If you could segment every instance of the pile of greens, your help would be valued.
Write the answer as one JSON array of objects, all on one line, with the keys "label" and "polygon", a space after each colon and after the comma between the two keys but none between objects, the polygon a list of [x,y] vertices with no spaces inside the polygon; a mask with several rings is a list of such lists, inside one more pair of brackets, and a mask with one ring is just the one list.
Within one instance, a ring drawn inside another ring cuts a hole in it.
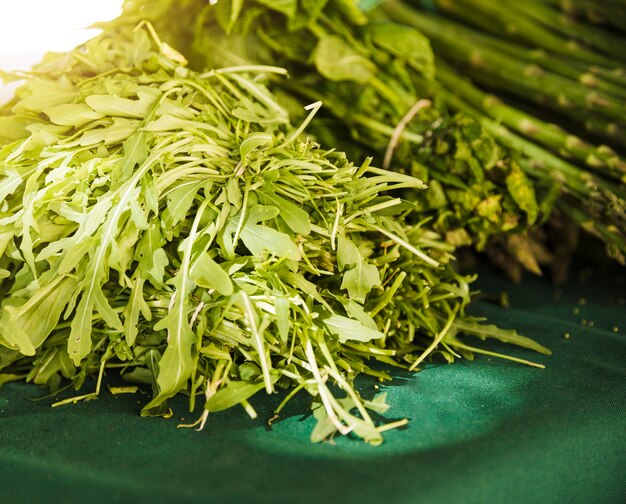
[{"label": "pile of greens", "polygon": [[82,390],[88,377],[96,377],[95,391],[69,400],[96,398],[106,371],[116,370],[125,381],[150,385],[153,394],[142,414],[171,416],[168,399],[186,393],[202,428],[208,414],[241,404],[252,418],[255,393],[284,394],[276,414],[299,391],[309,392],[318,424],[311,439],[323,440],[337,432],[380,444],[383,432],[405,421],[380,424],[371,415],[386,410],[384,394],[362,398],[353,384],[360,373],[390,380],[389,365],[414,370],[433,353],[448,361],[482,352],[533,365],[474,346],[461,335],[493,338],[547,354],[540,344],[466,315],[472,279],[454,270],[454,251],[467,245],[484,252],[517,280],[525,269],[540,274],[546,264],[562,279],[582,230],[598,238],[615,261],[626,262],[626,161],[623,156],[626,83],[623,28],[613,15],[626,8],[621,0],[597,7],[583,0],[493,3],[481,0],[418,2],[391,0],[229,0],[126,0],[123,16],[102,26],[105,33],[69,53],[51,54],[30,72],[2,78],[25,79],[14,100],[0,110],[0,382],[24,379],[59,390],[67,381]]},{"label": "pile of greens", "polygon": [[[310,130],[326,144],[338,146],[356,160],[371,155],[385,167],[415,175],[427,182],[431,189],[406,196],[419,205],[420,216],[431,216],[429,227],[444,235],[449,243],[484,250],[515,278],[519,279],[523,268],[540,274],[542,265],[550,264],[561,279],[577,242],[579,228],[603,240],[609,255],[623,264],[626,251],[625,220],[624,159],[611,148],[575,136],[545,121],[486,96],[445,64],[444,39],[449,39],[460,55],[474,53],[478,43],[473,39],[461,39],[448,23],[431,28],[420,19],[429,19],[407,2],[338,0],[315,2],[219,1],[215,5],[202,0],[156,1],[127,0],[125,13],[112,25],[132,27],[141,19],[150,19],[168,41],[179,47],[196,70],[234,64],[275,64],[288,69],[292,79],[271,83],[274,92],[297,104],[320,98],[326,105],[325,118]],[[593,66],[581,85],[565,87],[564,82],[531,78],[516,52],[510,51],[492,64],[493,72],[476,56],[476,73],[488,80],[506,79],[505,85],[529,94],[528,85],[556,94],[549,104],[583,118],[590,109],[601,116],[604,129],[619,136],[621,130],[613,123],[622,116],[623,100],[608,100],[601,92],[582,91],[579,86],[596,83],[604,75],[620,93],[625,92],[620,72]],[[467,6],[461,9],[468,16],[476,10]],[[169,21],[174,15],[182,21],[173,24]],[[489,6],[490,2],[464,1]],[[432,37],[436,58],[429,47]],[[597,63],[611,59],[604,55]],[[443,6],[457,2],[440,2]]]},{"label": "pile of greens", "polygon": [[363,373],[389,380],[389,373],[375,363],[414,369],[434,351],[449,361],[478,352],[497,355],[469,344],[460,334],[494,338],[545,353],[547,349],[513,332],[486,325],[464,313],[470,299],[469,278],[457,274],[451,265],[453,247],[423,226],[404,224],[416,206],[394,194],[403,189],[424,190],[424,183],[411,176],[349,161],[342,152],[324,149],[302,133],[322,104],[310,104],[299,127],[293,127],[287,111],[267,88],[268,77],[284,78],[282,68],[263,66],[221,67],[200,74],[185,68],[185,58],[158,38],[151,25],[144,23],[131,31],[111,29],[68,54],[51,54],[30,72],[15,77],[27,79],[1,118],[5,140],[0,156],[0,382],[24,379],[58,390],[67,378],[79,390],[90,376],[97,376],[96,390],[69,400],[96,398],[106,370],[118,370],[125,381],[151,385],[154,395],[142,410],[145,415],[171,415],[167,400],[179,393],[188,394],[192,412],[201,401],[200,427],[208,414],[241,404],[253,418],[252,395],[290,389],[277,411],[302,388],[312,396],[317,425],[312,440],[351,432],[371,443],[381,443],[383,432],[405,421],[378,425],[367,411],[385,412],[384,394],[364,400],[353,387],[355,377]]}]

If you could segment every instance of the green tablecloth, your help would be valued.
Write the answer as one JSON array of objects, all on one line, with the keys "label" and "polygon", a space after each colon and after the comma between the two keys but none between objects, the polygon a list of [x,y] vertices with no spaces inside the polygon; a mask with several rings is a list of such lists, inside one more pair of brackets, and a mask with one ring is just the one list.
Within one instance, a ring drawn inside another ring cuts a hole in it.
[{"label": "green tablecloth", "polygon": [[[529,277],[519,289],[493,273],[483,275],[479,285],[488,293],[510,292],[511,307],[507,309],[486,301],[478,302],[475,310],[501,325],[513,327],[551,347],[555,355],[546,357],[515,349],[513,354],[545,363],[548,368],[540,370],[487,358],[447,365],[429,365],[417,375],[400,374],[386,387],[392,405],[388,418],[410,417],[410,423],[406,429],[389,432],[383,445],[376,448],[348,438],[313,446],[307,439],[315,421],[301,413],[306,410],[306,396],[290,406],[283,419],[269,428],[266,423],[276,402],[266,399],[252,399],[260,418],[252,422],[240,408],[210,416],[204,432],[175,428],[180,419],[139,418],[140,404],[147,399],[139,395],[112,396],[106,393],[97,401],[51,409],[49,400],[31,401],[42,394],[42,389],[26,384],[10,384],[0,389],[0,495],[3,502],[114,502],[379,503],[611,503],[626,502],[626,351],[626,318],[624,270],[614,270],[607,275],[593,274],[583,284],[578,273],[560,294],[547,281]],[[373,382],[364,380],[362,387],[373,387]]]}]

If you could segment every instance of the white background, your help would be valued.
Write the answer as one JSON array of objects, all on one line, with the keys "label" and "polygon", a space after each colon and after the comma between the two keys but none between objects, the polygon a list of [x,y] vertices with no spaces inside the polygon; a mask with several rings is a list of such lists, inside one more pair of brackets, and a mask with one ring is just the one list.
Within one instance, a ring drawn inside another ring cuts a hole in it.
[{"label": "white background", "polygon": [[[26,70],[39,61],[47,51],[67,51],[96,35],[98,30],[87,28],[93,23],[112,19],[121,13],[122,0],[0,0],[0,70]],[[4,102],[11,96],[14,85],[3,85],[0,80],[0,103]]]}]

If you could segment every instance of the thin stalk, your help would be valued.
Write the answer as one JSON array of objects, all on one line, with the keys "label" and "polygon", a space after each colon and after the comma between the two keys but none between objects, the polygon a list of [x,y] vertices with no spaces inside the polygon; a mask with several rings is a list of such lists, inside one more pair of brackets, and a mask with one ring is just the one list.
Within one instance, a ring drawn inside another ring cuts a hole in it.
[{"label": "thin stalk", "polygon": [[[562,36],[533,19],[513,10],[506,5],[488,0],[434,0],[440,12],[454,16],[482,29],[513,40],[523,41],[535,47],[541,47],[556,53],[565,55],[584,62],[609,67],[614,67],[614,61],[582,46],[574,40]],[[389,3],[399,3],[393,0]]]},{"label": "thin stalk", "polygon": [[580,40],[586,44],[601,51],[618,61],[623,61],[626,54],[623,49],[626,43],[626,39],[611,32],[577,20],[549,7],[544,0],[526,0],[522,2],[505,0],[501,4],[506,4],[508,9],[536,22],[551,30],[560,32],[565,37]]},{"label": "thin stalk", "polygon": [[585,110],[598,113],[619,122],[626,116],[626,105],[610,96],[587,88],[581,84],[573,86],[571,80],[515,60],[502,51],[484,45],[478,46],[470,40],[464,40],[462,33],[456,31],[454,24],[440,17],[427,16],[396,1],[392,0],[384,5],[389,15],[395,20],[409,24],[419,29],[431,39],[435,48],[442,56],[462,65],[478,81],[488,86],[497,88],[550,108],[558,112],[565,107]]}]

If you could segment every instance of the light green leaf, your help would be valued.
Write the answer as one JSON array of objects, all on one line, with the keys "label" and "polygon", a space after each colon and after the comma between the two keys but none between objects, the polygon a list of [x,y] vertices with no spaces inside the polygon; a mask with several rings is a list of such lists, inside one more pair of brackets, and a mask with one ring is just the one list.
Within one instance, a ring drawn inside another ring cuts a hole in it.
[{"label": "light green leaf", "polygon": [[181,186],[168,194],[167,199],[167,214],[163,216],[167,221],[168,225],[172,227],[185,219],[191,207],[198,192],[206,182],[200,181],[193,184]]},{"label": "light green leaf", "polygon": [[267,226],[251,224],[246,224],[241,231],[241,239],[252,255],[259,256],[267,252],[279,257],[284,257],[294,260],[301,260],[301,254],[294,240],[286,234],[275,230]]},{"label": "light green leaf", "polygon": [[375,396],[372,400],[368,401],[367,400],[363,401],[364,406],[368,409],[382,415],[388,410],[390,406],[387,402],[387,392],[381,392]]},{"label": "light green leaf", "polygon": [[0,342],[8,344],[12,348],[18,350],[22,355],[33,356],[36,354],[36,349],[32,343],[29,335],[12,319],[14,319],[9,310],[12,307],[4,307],[0,315]]},{"label": "light green leaf", "polygon": [[227,197],[228,202],[232,205],[238,210],[242,207],[243,201],[243,196],[239,185],[239,181],[235,178],[230,178],[227,182],[225,186]]},{"label": "light green leaf", "polygon": [[169,260],[166,253],[161,247],[165,244],[165,240],[161,234],[157,224],[152,223],[149,229],[144,232],[135,249],[135,260],[139,261],[139,269],[143,278],[145,278],[155,285],[162,285],[166,267],[168,266]]},{"label": "light green leaf", "polygon": [[78,92],[65,76],[56,81],[46,80],[30,80],[28,86],[17,90],[16,94],[20,99],[12,109],[15,113],[24,112],[33,112],[37,114],[47,108],[73,102],[77,96]]},{"label": "light green leaf", "polygon": [[16,140],[28,137],[31,133],[25,128],[32,123],[32,118],[29,118],[18,115],[12,115],[10,116],[0,116],[0,139],[5,139],[10,142]]},{"label": "light green leaf", "polygon": [[93,293],[94,305],[100,315],[109,327],[115,329],[123,334],[124,328],[116,311],[111,306],[106,296],[100,287],[95,287]]},{"label": "light green leaf", "polygon": [[84,357],[87,356],[91,348],[91,340],[93,317],[94,305],[90,295],[83,294],[78,305],[70,326],[70,334],[68,338],[68,342],[67,351],[75,365],[78,366]]},{"label": "light green leaf", "polygon": [[256,132],[248,135],[241,143],[239,147],[240,155],[242,160],[245,160],[249,153],[256,149],[260,147],[265,147],[273,145],[274,138],[272,134],[260,132]]},{"label": "light green leaf", "polygon": [[157,378],[158,394],[142,409],[142,415],[148,414],[161,406],[164,401],[172,397],[181,390],[185,389],[193,368],[192,348],[196,338],[190,326],[187,314],[191,309],[189,303],[182,299],[182,294],[177,294],[175,305],[165,318],[161,319],[154,327],[155,332],[166,329],[168,336],[168,344],[159,363],[159,370]]},{"label": "light green leaf", "polygon": [[552,353],[549,349],[529,338],[519,334],[514,330],[501,329],[497,326],[488,324],[484,324],[470,318],[455,320],[453,327],[462,332],[476,336],[484,340],[487,338],[492,338],[503,342],[512,344],[535,351],[542,354],[549,355]]},{"label": "light green leaf", "polygon": [[347,267],[353,266],[361,262],[362,258],[357,246],[349,239],[342,235],[339,235],[337,241],[337,260],[339,271],[343,271]]},{"label": "light green leaf", "polygon": [[218,263],[213,260],[209,254],[205,252],[198,257],[191,268],[190,277],[198,286],[208,289],[214,289],[224,296],[230,296],[233,292],[233,285],[229,276]]},{"label": "light green leaf", "polygon": [[257,224],[260,222],[264,222],[276,218],[280,214],[280,210],[274,206],[259,205],[255,205],[248,209],[248,213],[246,219],[247,223],[253,224]]},{"label": "light green leaf", "polygon": [[389,52],[391,54],[405,61],[410,61],[426,76],[430,78],[434,76],[434,56],[428,39],[414,28],[396,23],[385,22],[367,24],[367,33],[375,44]]},{"label": "light green leaf", "polygon": [[146,133],[136,131],[127,139],[123,142],[123,156],[114,169],[114,177],[126,180],[132,176],[135,166],[140,165],[148,156],[148,148],[146,144]]},{"label": "light green leaf", "polygon": [[335,314],[323,321],[325,325],[331,334],[336,335],[341,343],[348,341],[357,341],[366,342],[384,337],[383,333],[365,326],[359,321]]},{"label": "light green leaf", "polygon": [[40,346],[56,327],[64,309],[77,287],[77,282],[74,278],[63,276],[58,276],[46,285],[39,288],[24,304],[17,306],[5,305],[0,316],[0,335],[8,341],[13,341],[25,355],[34,355],[34,350]]},{"label": "light green leaf", "polygon": [[327,306],[316,285],[308,280],[300,273],[295,273],[290,272],[282,274],[285,281],[296,289],[311,297],[316,301],[325,306]]},{"label": "light green leaf", "polygon": [[84,103],[66,104],[68,103],[46,108],[43,111],[50,119],[52,123],[59,125],[79,127],[91,121],[97,120],[103,117],[103,115],[95,111],[90,107]]},{"label": "light green leaf", "polygon": [[374,287],[382,285],[377,267],[362,260],[356,265],[344,273],[341,288],[348,290],[349,297],[355,301],[364,302],[367,295]]},{"label": "light green leaf", "polygon": [[265,387],[263,380],[257,383],[251,383],[240,381],[230,381],[227,385],[221,388],[205,402],[205,409],[210,412],[215,412],[224,410],[234,406],[246,400]]},{"label": "light green leaf", "polygon": [[306,211],[282,197],[278,196],[271,188],[266,187],[255,192],[259,195],[261,203],[273,205],[279,209],[279,217],[284,220],[287,225],[296,233],[304,235],[309,235],[311,230],[309,216]]},{"label": "light green leaf", "polygon": [[276,296],[274,303],[276,312],[276,323],[281,341],[286,344],[288,340],[291,328],[290,311],[290,303],[284,296]]},{"label": "light green leaf", "polygon": [[340,271],[349,268],[344,272],[341,289],[346,289],[351,299],[360,302],[364,302],[367,295],[374,287],[381,285],[380,275],[376,266],[367,262],[362,256],[356,245],[350,240],[343,236],[339,236],[337,248],[337,261]]},{"label": "light green leaf", "polygon": [[141,125],[140,121],[133,119],[128,119],[116,117],[113,120],[111,125],[100,128],[95,128],[85,131],[81,136],[78,142],[80,146],[89,146],[102,144],[107,145],[113,144],[124,140],[130,137],[137,129]]},{"label": "light green leaf", "polygon": [[315,65],[320,74],[331,81],[353,81],[363,84],[367,83],[374,75],[376,70],[375,66],[372,62],[355,51],[340,37],[335,35],[329,35],[320,38],[313,55]]},{"label": "light green leaf", "polygon": [[315,402],[312,408],[313,415],[317,422],[310,435],[310,441],[314,443],[319,443],[327,439],[335,433],[337,429],[333,422],[331,421],[325,408],[321,402]]},{"label": "light green leaf", "polygon": [[144,298],[143,292],[144,280],[139,277],[134,281],[128,303],[124,311],[124,333],[126,341],[129,346],[133,345],[136,339],[138,332],[139,315],[142,314],[146,320],[150,321],[152,317],[150,308]]},{"label": "light green leaf", "polygon": [[358,321],[365,326],[373,330],[378,330],[377,324],[374,320],[364,309],[361,305],[356,302],[352,300],[347,300],[345,301],[341,300],[343,306],[347,313],[349,317]]},{"label": "light green leaf", "polygon": [[142,94],[137,100],[133,100],[113,95],[90,95],[85,98],[85,103],[96,112],[104,116],[113,116],[135,118],[142,118],[147,115],[152,105],[156,99],[155,95]]}]

